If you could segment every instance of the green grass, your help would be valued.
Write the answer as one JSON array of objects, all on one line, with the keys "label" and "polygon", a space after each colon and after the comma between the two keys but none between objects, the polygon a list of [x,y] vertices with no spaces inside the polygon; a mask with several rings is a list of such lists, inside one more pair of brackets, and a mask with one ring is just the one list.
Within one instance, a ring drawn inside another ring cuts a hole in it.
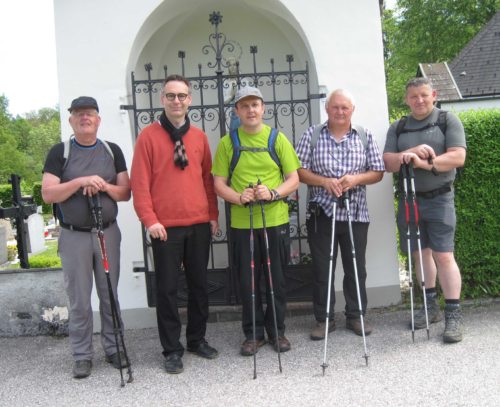
[{"label": "green grass", "polygon": [[[61,261],[57,253],[58,245],[57,240],[48,240],[44,245],[48,248],[42,252],[35,254],[29,254],[28,258],[29,260],[30,268],[61,268]],[[7,264],[1,267],[0,269],[20,269],[20,263],[18,262],[14,264]]]}]

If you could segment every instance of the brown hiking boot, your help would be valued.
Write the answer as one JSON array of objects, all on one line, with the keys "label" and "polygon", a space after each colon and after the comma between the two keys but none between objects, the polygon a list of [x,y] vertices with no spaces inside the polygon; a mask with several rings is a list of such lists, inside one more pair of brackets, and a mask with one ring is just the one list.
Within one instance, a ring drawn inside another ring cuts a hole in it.
[{"label": "brown hiking boot", "polygon": [[[359,318],[347,318],[346,321],[346,328],[353,331],[356,335],[363,336],[361,324],[361,319]],[[372,327],[371,326],[367,321],[366,319],[363,319],[365,335],[370,335],[372,331]]]},{"label": "brown hiking boot", "polygon": [[[326,322],[317,322],[315,327],[312,330],[310,334],[310,338],[313,340],[324,340],[325,338]],[[335,320],[330,320],[328,326],[328,332],[330,333],[334,331],[336,329]]]},{"label": "brown hiking boot", "polygon": [[279,345],[279,350],[281,353],[289,351],[291,349],[291,345],[288,339],[284,336],[280,336],[279,335],[277,343],[274,337],[269,339],[269,343],[274,347],[275,351],[278,351],[278,347]]},{"label": "brown hiking boot", "polygon": [[258,352],[258,349],[263,346],[266,342],[265,339],[258,339],[254,342],[253,339],[246,339],[242,344],[240,350],[240,354],[243,356],[251,356]]}]

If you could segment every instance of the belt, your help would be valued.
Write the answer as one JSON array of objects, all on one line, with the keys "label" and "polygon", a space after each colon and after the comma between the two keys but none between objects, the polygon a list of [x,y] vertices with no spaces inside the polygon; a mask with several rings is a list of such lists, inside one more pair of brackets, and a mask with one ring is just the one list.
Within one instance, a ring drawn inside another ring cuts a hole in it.
[{"label": "belt", "polygon": [[445,185],[445,186],[438,188],[434,190],[423,192],[416,192],[416,196],[426,199],[430,199],[435,197],[452,191],[452,189],[451,185]]},{"label": "belt", "polygon": [[[93,232],[91,231],[95,229],[92,227],[80,227],[64,223],[65,222],[59,221],[61,227],[69,230],[83,232]],[[116,222],[116,219],[111,221],[103,224],[103,229],[107,228]]]}]

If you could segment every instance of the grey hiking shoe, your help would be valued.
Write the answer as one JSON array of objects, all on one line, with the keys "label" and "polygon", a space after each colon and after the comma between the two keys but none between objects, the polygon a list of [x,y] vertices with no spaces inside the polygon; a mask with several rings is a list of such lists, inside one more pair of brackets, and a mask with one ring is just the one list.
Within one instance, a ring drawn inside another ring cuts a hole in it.
[{"label": "grey hiking shoe", "polygon": [[446,343],[454,343],[462,341],[463,333],[463,320],[460,308],[450,311],[445,310],[445,328],[443,336],[443,341]]},{"label": "grey hiking shoe", "polygon": [[91,374],[92,362],[91,360],[78,360],[74,362],[73,373],[73,377],[77,379],[85,378],[89,376]]},{"label": "grey hiking shoe", "polygon": [[[435,299],[427,300],[427,308],[428,318],[429,324],[438,322],[442,320],[442,315],[439,304],[437,298]],[[414,318],[414,329],[421,329],[426,328],[426,324],[425,309],[423,305],[419,311],[415,313]],[[410,322],[410,329],[411,327],[411,320]]]},{"label": "grey hiking shoe", "polygon": [[111,355],[107,355],[105,356],[105,360],[109,363],[110,363],[117,369],[124,368],[128,367],[128,366],[125,355],[123,351],[118,352],[120,353],[117,352]]}]

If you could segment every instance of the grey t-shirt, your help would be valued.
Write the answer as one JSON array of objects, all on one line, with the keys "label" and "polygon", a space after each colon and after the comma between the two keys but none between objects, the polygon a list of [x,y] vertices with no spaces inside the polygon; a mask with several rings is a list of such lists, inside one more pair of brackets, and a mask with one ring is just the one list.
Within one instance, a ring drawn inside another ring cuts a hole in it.
[{"label": "grey t-shirt", "polygon": [[[421,131],[411,132],[402,132],[398,138],[396,135],[396,129],[400,120],[394,122],[389,128],[384,149],[384,153],[394,153],[401,152],[421,144],[427,144],[433,148],[437,156],[446,152],[448,148],[455,147],[461,147],[466,148],[466,142],[464,128],[457,116],[450,112],[447,112],[447,126],[445,136],[437,125]],[[456,171],[455,169],[445,172],[441,172],[436,176],[431,171],[420,169],[415,169],[415,187],[417,191],[425,192],[436,189],[453,182]],[[440,109],[434,108],[433,112],[426,118],[422,120],[417,120],[409,115],[404,129],[419,129],[429,124],[437,122]]]},{"label": "grey t-shirt", "polygon": [[[125,161],[122,151],[116,144],[108,142],[114,156],[114,159],[99,138],[94,146],[82,146],[73,139],[67,165],[63,172],[64,160],[63,155],[64,143],[57,144],[50,150],[43,170],[59,177],[62,183],[81,176],[98,175],[111,184],[116,184],[117,174],[127,170]],[[80,189],[65,201],[57,204],[57,215],[60,221],[78,227],[93,227],[93,222],[88,204],[88,197],[83,195],[83,191]],[[104,224],[115,220],[118,210],[116,202],[105,193],[101,193],[102,214]]]}]

